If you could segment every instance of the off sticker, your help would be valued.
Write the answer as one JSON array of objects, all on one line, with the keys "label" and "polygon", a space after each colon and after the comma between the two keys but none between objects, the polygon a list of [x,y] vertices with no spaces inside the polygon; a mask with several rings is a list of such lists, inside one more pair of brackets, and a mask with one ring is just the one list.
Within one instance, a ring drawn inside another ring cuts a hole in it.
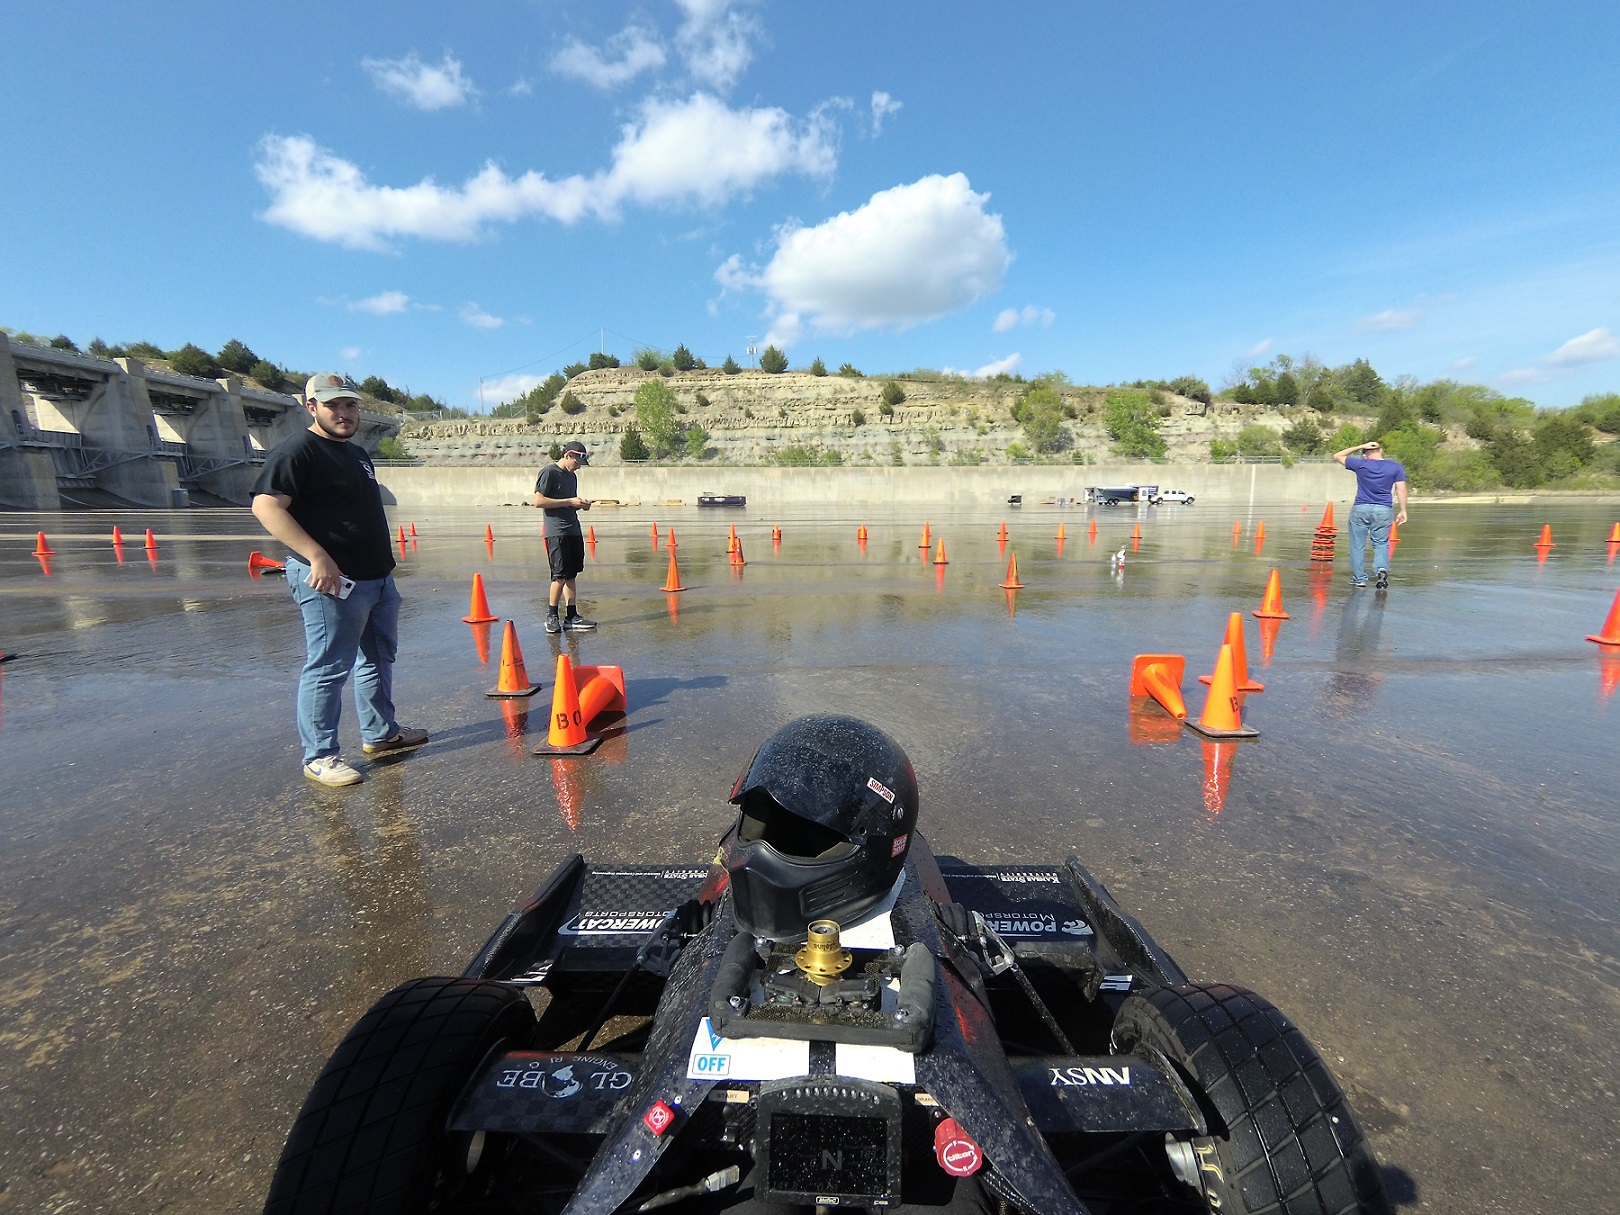
[{"label": "off sticker", "polygon": [[867,787],[876,793],[891,805],[895,803],[896,797],[895,793],[873,777],[868,779]]}]

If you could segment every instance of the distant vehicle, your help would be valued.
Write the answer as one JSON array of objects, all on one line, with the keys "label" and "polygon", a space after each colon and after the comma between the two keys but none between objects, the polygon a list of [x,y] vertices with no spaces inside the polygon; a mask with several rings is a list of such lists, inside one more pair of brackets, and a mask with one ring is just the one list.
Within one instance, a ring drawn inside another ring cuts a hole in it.
[{"label": "distant vehicle", "polygon": [[746,497],[742,495],[727,495],[707,493],[698,495],[697,503],[699,507],[746,507]]},{"label": "distant vehicle", "polygon": [[1022,494],[1014,494],[1009,496],[1008,503],[1010,505],[1018,506],[1022,504]]},{"label": "distant vehicle", "polygon": [[1167,503],[1175,503],[1190,505],[1194,503],[1194,495],[1190,493],[1176,489],[1167,489],[1157,493],[1149,498],[1150,504],[1157,505]]},{"label": "distant vehicle", "polygon": [[1107,506],[1148,500],[1159,491],[1157,486],[1122,485],[1118,486],[1092,486],[1086,488],[1086,500]]}]

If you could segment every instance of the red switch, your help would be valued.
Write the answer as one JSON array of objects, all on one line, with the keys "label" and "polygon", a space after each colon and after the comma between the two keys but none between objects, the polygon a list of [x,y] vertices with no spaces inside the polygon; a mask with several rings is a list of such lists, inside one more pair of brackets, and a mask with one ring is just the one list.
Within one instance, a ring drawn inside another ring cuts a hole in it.
[{"label": "red switch", "polygon": [[651,1107],[643,1117],[643,1121],[655,1136],[661,1136],[670,1126],[673,1122],[675,1117],[674,1111],[662,1101],[658,1099]]},{"label": "red switch", "polygon": [[983,1162],[982,1152],[975,1140],[964,1131],[954,1119],[946,1117],[935,1129],[935,1152],[937,1161],[942,1169],[953,1176],[966,1177],[978,1171]]}]

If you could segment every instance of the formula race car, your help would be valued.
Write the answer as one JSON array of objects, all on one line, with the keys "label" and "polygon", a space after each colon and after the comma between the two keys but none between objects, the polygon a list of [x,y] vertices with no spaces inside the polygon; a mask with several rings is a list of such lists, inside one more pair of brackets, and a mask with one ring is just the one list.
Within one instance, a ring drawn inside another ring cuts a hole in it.
[{"label": "formula race car", "polygon": [[346,1036],[318,1078],[290,1133],[265,1205],[271,1215],[320,1212],[776,1212],[850,1210],[1065,1215],[1089,1211],[1390,1212],[1378,1165],[1334,1078],[1298,1029],[1265,1000],[1237,987],[1192,983],[1082,865],[981,866],[934,854],[917,830],[917,784],[909,760],[888,736],[854,717],[816,716],[790,723],[762,745],[731,791],[739,812],[709,865],[594,865],[572,856],[502,923],[461,977],[409,981],[382,998]]}]

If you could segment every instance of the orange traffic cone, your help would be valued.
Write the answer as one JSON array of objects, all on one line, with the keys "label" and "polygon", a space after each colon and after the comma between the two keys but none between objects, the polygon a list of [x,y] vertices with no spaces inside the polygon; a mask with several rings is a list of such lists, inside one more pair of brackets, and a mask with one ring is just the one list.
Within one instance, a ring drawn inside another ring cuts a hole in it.
[{"label": "orange traffic cone", "polygon": [[1058,530],[1056,534],[1056,539],[1061,542],[1065,540],[1066,536],[1064,524],[1060,522]]},{"label": "orange traffic cone", "polygon": [[1607,543],[1612,544],[1620,544],[1620,522],[1615,522],[1612,527]]},{"label": "orange traffic cone", "polygon": [[158,547],[155,537],[151,529],[147,529],[145,535],[144,548],[150,552],[155,552]]},{"label": "orange traffic cone", "polygon": [[677,546],[677,540],[673,526],[670,526],[667,533],[667,547],[672,550]]},{"label": "orange traffic cone", "polygon": [[1131,537],[1132,541],[1139,543],[1142,538],[1140,523],[1139,522],[1134,525]]},{"label": "orange traffic cone", "polygon": [[729,529],[728,553],[733,553],[737,551],[739,547],[739,541],[735,529],[735,525],[731,525]]},{"label": "orange traffic cone", "polygon": [[999,526],[998,539],[1004,542],[1009,538],[1004,519]]},{"label": "orange traffic cone", "polygon": [[491,525],[486,524],[486,530],[485,541],[486,545],[492,545],[494,542],[493,530]]},{"label": "orange traffic cone", "polygon": [[36,548],[33,554],[37,557],[42,557],[55,555],[54,550],[50,546],[44,532],[40,530],[37,534]]},{"label": "orange traffic cone", "polygon": [[737,567],[745,566],[746,564],[740,539],[736,540],[734,549],[731,554],[731,565]]},{"label": "orange traffic cone", "polygon": [[1201,743],[1204,762],[1204,779],[1201,792],[1206,812],[1213,818],[1221,813],[1228,794],[1231,776],[1237,751],[1240,744],[1235,742],[1215,742],[1206,740]]},{"label": "orange traffic cone", "polygon": [[659,544],[660,538],[659,530],[656,522],[653,522],[650,531],[650,537],[655,548]]},{"label": "orange traffic cone", "polygon": [[675,552],[671,549],[669,557],[669,563],[665,583],[661,590],[667,592],[680,592],[686,589],[680,581]]},{"label": "orange traffic cone", "polygon": [[1594,635],[1587,635],[1586,639],[1606,646],[1620,646],[1620,590],[1617,590],[1613,604],[1600,634]]},{"label": "orange traffic cone", "polygon": [[1179,722],[1188,716],[1181,689],[1185,666],[1185,656],[1172,654],[1144,654],[1133,657],[1130,679],[1130,693],[1131,697],[1150,696]]},{"label": "orange traffic cone", "polygon": [[282,563],[266,557],[259,551],[252,551],[250,555],[248,565],[251,574],[266,569],[284,571],[285,567]]},{"label": "orange traffic cone", "polygon": [[931,545],[932,539],[929,525],[926,520],[923,527],[919,548],[928,549]]},{"label": "orange traffic cone", "polygon": [[857,542],[864,544],[868,538],[867,527],[863,524],[858,527],[856,535]]},{"label": "orange traffic cone", "polygon": [[1397,523],[1392,521],[1390,530],[1389,539],[1390,544],[1395,544],[1399,542],[1398,527]]},{"label": "orange traffic cone", "polygon": [[418,534],[417,531],[416,526],[413,521],[409,526],[409,533],[412,539],[416,539]]},{"label": "orange traffic cone", "polygon": [[587,542],[593,545],[596,543],[596,539],[594,531],[594,525],[588,526]]},{"label": "orange traffic cone", "polygon": [[1265,538],[1265,526],[1263,521],[1256,524],[1255,537],[1258,542],[1263,542]]},{"label": "orange traffic cone", "polygon": [[1318,532],[1329,529],[1336,530],[1334,522],[1334,507],[1332,501],[1328,502],[1321,522],[1318,528]]},{"label": "orange traffic cone", "polygon": [[541,684],[529,682],[514,623],[509,619],[505,624],[500,671],[497,685],[485,693],[488,698],[519,698],[533,696],[540,688]]},{"label": "orange traffic cone", "polygon": [[[1234,678],[1236,690],[1240,693],[1262,693],[1265,686],[1249,677],[1246,660],[1246,646],[1241,612],[1234,612],[1230,614],[1224,642],[1232,647],[1234,659]],[[1205,684],[1211,684],[1212,676],[1198,676],[1198,681]]]},{"label": "orange traffic cone", "polygon": [[403,549],[407,544],[404,525],[400,524],[398,527],[397,538],[397,542]]},{"label": "orange traffic cone", "polygon": [[1261,607],[1252,613],[1258,618],[1288,619],[1289,615],[1283,610],[1280,587],[1280,570],[1273,569],[1270,574],[1264,594]]},{"label": "orange traffic cone", "polygon": [[1259,731],[1243,724],[1241,699],[1235,685],[1232,648],[1223,643],[1217,661],[1214,675],[1201,717],[1196,723],[1189,719],[1182,723],[1202,736],[1212,738],[1258,738]]},{"label": "orange traffic cone", "polygon": [[1549,524],[1544,524],[1540,537],[1536,543],[1535,547],[1542,548],[1549,548],[1555,546],[1552,536]]},{"label": "orange traffic cone", "polygon": [[1098,530],[1096,520],[1092,519],[1089,523],[1088,532],[1089,537],[1094,541],[1098,534]]},{"label": "orange traffic cone", "polygon": [[123,538],[119,527],[116,524],[113,528],[111,542],[115,547],[123,544]]},{"label": "orange traffic cone", "polygon": [[773,544],[781,544],[782,533],[778,524],[777,526],[773,526],[772,535],[772,540]]},{"label": "orange traffic cone", "polygon": [[942,565],[947,564],[944,541],[940,538],[932,561],[936,565]]},{"label": "orange traffic cone", "polygon": [[536,753],[583,754],[593,750],[600,740],[590,738],[586,732],[571,660],[567,653],[560,653],[557,661],[552,711],[547,744],[542,748],[537,748]]},{"label": "orange traffic cone", "polygon": [[1241,522],[1236,520],[1235,519],[1232,530],[1232,533],[1234,544],[1238,541],[1241,533]]},{"label": "orange traffic cone", "polygon": [[469,614],[461,618],[468,623],[481,623],[492,622],[498,619],[491,613],[486,596],[481,574],[473,574]]},{"label": "orange traffic cone", "polygon": [[1005,590],[1011,590],[1022,589],[1024,585],[1019,581],[1017,568],[1016,553],[1010,559],[1006,579],[1000,586]]}]

